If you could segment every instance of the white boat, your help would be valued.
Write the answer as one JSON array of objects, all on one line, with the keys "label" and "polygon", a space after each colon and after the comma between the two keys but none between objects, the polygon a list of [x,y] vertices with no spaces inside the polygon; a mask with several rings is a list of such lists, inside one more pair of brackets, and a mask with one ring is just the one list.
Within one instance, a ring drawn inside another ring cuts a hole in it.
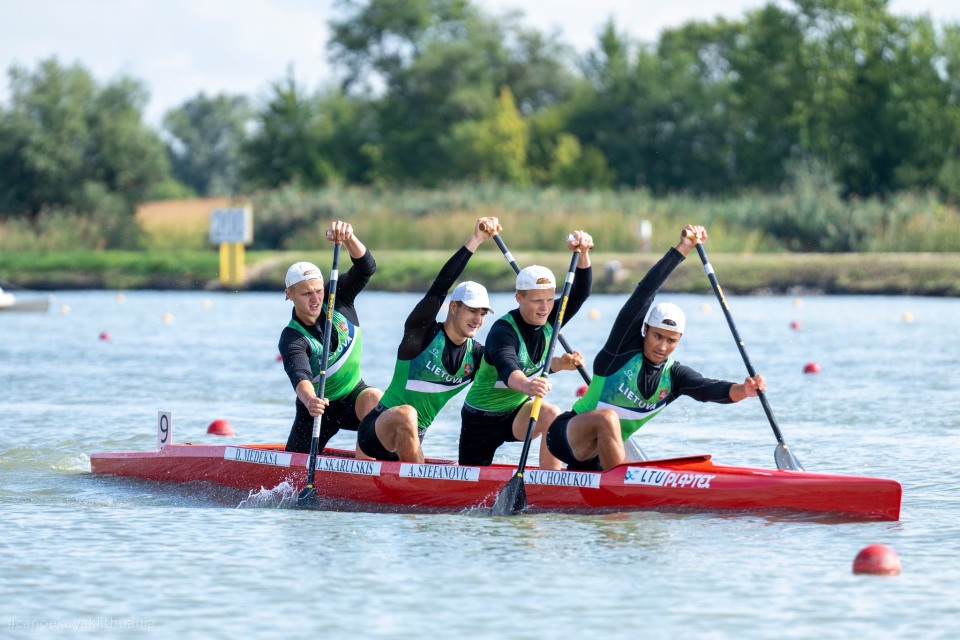
[{"label": "white boat", "polygon": [[0,289],[0,312],[7,311],[40,312],[47,312],[50,302],[50,296],[23,298],[10,293],[7,293]]}]

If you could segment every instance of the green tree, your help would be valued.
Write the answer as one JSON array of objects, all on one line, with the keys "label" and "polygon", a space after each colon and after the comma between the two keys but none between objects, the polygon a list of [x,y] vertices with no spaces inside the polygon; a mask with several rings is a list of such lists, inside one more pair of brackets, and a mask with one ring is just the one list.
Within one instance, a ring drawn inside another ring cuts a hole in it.
[{"label": "green tree", "polygon": [[954,128],[951,114],[957,107],[948,103],[948,89],[938,69],[940,58],[933,29],[928,19],[897,18],[887,11],[887,0],[796,0],[800,23],[807,39],[801,51],[809,96],[793,110],[804,150],[827,161],[847,192],[862,195],[884,193],[899,188],[932,185],[943,164]]},{"label": "green tree", "polygon": [[529,183],[529,174],[526,163],[529,136],[527,125],[517,109],[513,96],[508,87],[503,87],[493,113],[488,119],[472,120],[453,127],[453,140],[459,152],[456,159],[463,164],[463,173],[483,179],[490,179],[521,186]]},{"label": "green tree", "polygon": [[247,184],[255,188],[274,188],[287,184],[293,184],[303,187],[323,186],[336,176],[335,170],[321,152],[318,133],[319,114],[315,103],[299,88],[292,76],[273,84],[271,98],[262,110],[257,113],[255,131],[246,142],[243,149],[244,162],[242,172]]},{"label": "green tree", "polygon": [[713,23],[690,22],[678,29],[665,32],[657,48],[660,68],[659,79],[663,92],[663,102],[654,103],[656,139],[653,186],[657,189],[684,190],[697,193],[723,193],[742,186],[742,177],[738,171],[733,144],[735,129],[731,84],[733,79],[729,62],[729,54],[740,34],[740,24],[720,18]]},{"label": "green tree", "polygon": [[952,124],[949,128],[953,132],[949,137],[947,149],[937,179],[937,184],[941,191],[954,203],[960,203],[960,109],[956,108],[960,103],[960,25],[952,25],[944,28],[942,52],[942,66],[947,85],[947,102],[954,107],[947,116]]},{"label": "green tree", "polygon": [[729,103],[731,111],[730,154],[738,186],[775,190],[787,177],[786,168],[790,159],[800,155],[799,127],[793,110],[809,96],[808,78],[802,67],[802,57],[799,53],[804,45],[804,37],[797,15],[773,4],[749,13],[737,29],[725,53],[729,64],[730,90]]},{"label": "green tree", "polygon": [[[521,26],[516,12],[492,19],[467,0],[374,0],[341,3],[350,11],[344,19],[331,23],[333,35],[328,45],[334,63],[341,71],[346,92],[367,97],[376,114],[376,134],[366,148],[378,180],[435,185],[447,180],[464,179],[478,172],[512,176],[508,180],[526,180],[516,168],[471,167],[463,148],[464,139],[478,140],[481,131],[497,118],[499,88],[508,87],[523,117],[568,98],[574,78],[566,62],[572,54],[558,39]],[[503,159],[515,152],[505,149],[496,153]]]},{"label": "green tree", "polygon": [[371,92],[375,84],[385,84],[418,56],[429,31],[434,31],[437,38],[452,38],[455,34],[440,32],[444,24],[459,25],[468,13],[464,2],[457,0],[372,0],[366,3],[350,0],[341,0],[338,4],[346,14],[345,18],[329,22],[332,33],[327,46],[331,54],[331,61],[339,70],[343,77],[343,88]]},{"label": "green tree", "polygon": [[[566,129],[582,143],[602,150],[619,184],[647,186],[659,193],[679,190],[712,193],[749,188],[773,189],[786,178],[790,162],[817,162],[835,177],[843,195],[886,194],[896,189],[946,187],[957,173],[958,113],[956,44],[946,34],[939,39],[928,18],[902,18],[889,14],[887,0],[795,0],[795,10],[772,4],[749,13],[743,21],[691,22],[663,33],[655,49],[636,45],[609,24],[583,66],[589,89],[578,91],[563,111]],[[546,145],[534,126],[532,158],[538,171],[542,171]]]},{"label": "green tree", "polygon": [[242,173],[248,185],[255,188],[274,188],[288,183],[307,188],[348,181],[355,182],[368,182],[372,170],[369,155],[370,139],[369,110],[362,101],[349,101],[338,89],[310,96],[298,87],[291,76],[274,84],[272,97],[255,118],[255,131],[244,144]]},{"label": "green tree", "polygon": [[129,78],[122,78],[101,87],[79,63],[67,68],[53,58],[41,62],[34,73],[15,65],[9,72],[12,98],[10,108],[0,112],[0,214],[25,215],[34,220],[46,207],[64,207],[80,212],[94,212],[102,205],[114,211],[116,202],[122,202],[126,212],[132,214],[134,203],[144,199],[152,187],[168,179],[170,174],[163,144],[157,135],[142,122],[142,114],[148,95],[142,84]]},{"label": "green tree", "polygon": [[597,48],[587,53],[581,66],[584,77],[567,104],[534,119],[534,164],[546,181],[556,180],[571,154],[573,140],[578,148],[585,144],[598,149],[606,159],[615,175],[616,183],[629,186],[646,184],[651,133],[649,124],[652,113],[643,105],[657,90],[655,83],[638,83],[638,66],[655,61],[640,45],[635,63],[631,58],[635,44],[624,34],[618,32],[615,23],[610,19],[599,36]]},{"label": "green tree", "polygon": [[202,92],[164,115],[163,127],[169,138],[168,148],[174,175],[178,180],[202,196],[222,196],[236,194],[241,188],[240,168],[241,151],[252,114],[246,97],[221,94],[209,98]]},{"label": "green tree", "polygon": [[591,147],[584,149],[576,137],[570,134],[560,134],[554,147],[553,157],[547,176],[548,183],[568,188],[609,188],[613,181],[613,175],[606,163],[606,159],[598,149]]},{"label": "green tree", "polygon": [[587,147],[594,147],[600,151],[615,174],[617,184],[633,187],[647,187],[656,192],[683,190],[706,192],[727,190],[731,185],[731,169],[726,149],[730,112],[725,102],[727,87],[721,59],[707,46],[725,26],[712,30],[704,25],[691,24],[683,29],[665,34],[656,52],[634,42],[618,32],[611,20],[600,35],[597,49],[588,54],[584,68],[589,87],[578,92],[569,110],[568,131]]},{"label": "green tree", "polygon": [[578,79],[574,73],[576,57],[572,49],[561,41],[558,34],[546,34],[538,30],[524,27],[519,22],[523,15],[519,14],[509,14],[495,23],[502,29],[501,41],[505,51],[501,68],[494,69],[496,86],[508,86],[520,111],[526,117],[565,102],[571,98]]},{"label": "green tree", "polygon": [[[496,56],[498,43],[478,23],[480,14],[467,2],[456,0],[372,0],[362,6],[354,2],[343,3],[354,11],[346,20],[331,23],[333,34],[329,44],[333,61],[344,69],[344,88],[354,94],[369,96],[376,112],[377,134],[367,152],[376,162],[373,172],[378,180],[434,184],[456,177],[454,168],[464,166],[457,161],[453,139],[455,126],[490,116],[494,110],[495,98],[491,59]],[[383,84],[382,95],[375,98],[374,84]]]}]

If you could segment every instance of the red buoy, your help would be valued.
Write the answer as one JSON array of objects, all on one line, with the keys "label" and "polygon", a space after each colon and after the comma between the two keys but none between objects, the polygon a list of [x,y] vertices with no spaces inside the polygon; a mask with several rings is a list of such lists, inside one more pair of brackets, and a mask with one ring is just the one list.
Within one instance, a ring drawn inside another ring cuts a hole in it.
[{"label": "red buoy", "polygon": [[231,436],[235,435],[234,427],[228,421],[221,419],[217,419],[210,423],[206,432],[209,434],[224,436]]},{"label": "red buoy", "polygon": [[884,545],[878,544],[872,544],[861,550],[857,555],[853,563],[853,572],[857,574],[898,575],[901,569],[900,559],[894,550]]},{"label": "red buoy", "polygon": [[110,335],[108,332],[104,331],[99,334],[99,339],[103,341],[107,341],[110,340]]},{"label": "red buoy", "polygon": [[795,320],[790,323],[790,327],[794,330],[801,330],[802,326],[800,322],[796,320]]},{"label": "red buoy", "polygon": [[808,362],[804,367],[803,372],[807,374],[817,374],[821,372],[821,368],[819,364],[815,362]]},{"label": "red buoy", "polygon": [[578,397],[582,397],[585,393],[587,390],[588,386],[586,385],[582,385],[576,389],[576,396]]},{"label": "red buoy", "polygon": [[277,362],[282,362],[283,358],[281,354],[277,354],[276,359]]}]

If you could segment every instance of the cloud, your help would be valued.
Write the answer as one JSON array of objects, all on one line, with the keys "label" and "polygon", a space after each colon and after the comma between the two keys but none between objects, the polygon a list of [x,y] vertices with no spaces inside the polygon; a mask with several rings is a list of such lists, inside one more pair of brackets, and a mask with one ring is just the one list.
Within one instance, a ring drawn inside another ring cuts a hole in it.
[{"label": "cloud", "polygon": [[[39,61],[55,55],[63,64],[81,63],[102,83],[124,74],[145,82],[152,96],[147,112],[148,120],[157,124],[165,111],[204,91],[209,95],[224,92],[255,96],[275,81],[285,77],[291,64],[298,82],[312,89],[330,78],[330,70],[325,59],[326,23],[333,15],[330,2],[248,0],[239,3],[226,0],[166,0],[162,3],[124,0],[83,0],[70,3],[34,0],[24,3],[4,3],[0,15],[6,33],[0,42],[0,61],[6,71],[14,63],[33,69]],[[4,83],[0,99],[6,101],[9,87]]]},{"label": "cloud", "polygon": [[[4,25],[0,46],[0,64],[5,72],[15,63],[33,70],[39,61],[56,55],[63,64],[81,63],[102,83],[124,74],[145,82],[152,96],[146,112],[148,122],[158,126],[164,112],[203,92],[241,94],[254,98],[264,95],[272,82],[285,78],[291,65],[298,83],[312,91],[332,80],[324,46],[329,36],[328,21],[335,16],[335,0],[32,0],[22,1],[0,1],[0,24]],[[595,46],[599,31],[612,15],[619,29],[645,42],[655,42],[664,28],[677,26],[694,19],[710,21],[720,15],[733,19],[767,3],[763,0],[676,0],[656,3],[633,0],[576,0],[558,5],[556,0],[475,0],[484,11],[498,15],[512,8],[525,12],[524,23],[544,31],[561,30],[561,38],[582,52]],[[927,13],[940,20],[960,21],[960,4],[953,0],[891,0],[890,12],[916,16]],[[0,83],[0,103],[8,100],[9,88],[7,81]]]}]

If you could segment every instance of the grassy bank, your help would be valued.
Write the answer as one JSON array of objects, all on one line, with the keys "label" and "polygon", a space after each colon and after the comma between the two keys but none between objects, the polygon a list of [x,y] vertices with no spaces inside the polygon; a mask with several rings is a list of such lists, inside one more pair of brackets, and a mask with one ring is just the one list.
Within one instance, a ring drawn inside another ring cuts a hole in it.
[{"label": "grassy bank", "polygon": [[[960,208],[940,202],[930,194],[897,193],[885,198],[842,200],[831,186],[799,177],[777,193],[740,195],[722,199],[674,195],[656,198],[644,190],[567,191],[551,189],[519,189],[487,184],[452,185],[439,190],[335,187],[305,192],[291,186],[238,199],[167,201],[143,204],[132,219],[46,211],[33,222],[23,219],[0,220],[0,287],[51,290],[86,289],[166,289],[195,290],[218,289],[219,254],[209,241],[209,214],[215,207],[249,205],[254,210],[255,239],[247,251],[247,290],[280,290],[287,265],[298,260],[311,260],[329,270],[330,252],[324,234],[332,219],[349,220],[380,263],[370,288],[391,291],[425,291],[454,247],[463,242],[479,216],[498,215],[504,227],[503,235],[520,264],[543,263],[559,273],[567,267],[569,256],[556,250],[571,229],[587,229],[596,240],[595,292],[628,292],[689,222],[704,224],[710,232],[708,249],[724,289],[734,294],[800,292],[960,296]],[[491,242],[473,259],[464,277],[482,282],[495,292],[512,290],[514,275]],[[709,286],[695,255],[667,281],[667,291],[709,292]],[[649,241],[653,254],[635,251]]]},{"label": "grassy bank", "polygon": [[648,236],[654,247],[664,247],[675,240],[684,224],[702,224],[709,230],[711,252],[720,254],[960,252],[960,207],[939,201],[934,194],[901,192],[881,198],[841,199],[836,188],[807,176],[797,176],[774,193],[745,193],[722,198],[676,194],[656,197],[644,190],[595,190],[522,189],[482,183],[451,185],[435,190],[336,186],[306,192],[291,186],[229,199],[172,200],[141,203],[132,218],[103,212],[79,213],[53,209],[43,211],[34,220],[24,217],[0,219],[0,251],[70,252],[78,250],[208,251],[210,211],[225,206],[250,206],[254,215],[254,230],[251,251],[308,251],[325,245],[325,232],[332,220],[349,220],[365,243],[379,251],[417,249],[446,251],[464,241],[478,216],[499,216],[505,239],[514,251],[555,251],[570,230],[580,228],[591,232],[599,249],[614,253],[635,251]]},{"label": "grassy bank", "polygon": [[[764,254],[709,253],[724,290],[740,294],[789,293],[803,291],[808,293],[960,296],[960,253]],[[215,250],[194,251],[102,252],[3,252],[0,256],[0,285],[8,289],[66,290],[77,289],[154,289],[199,290],[220,288],[218,280],[219,257]],[[375,251],[379,269],[369,288],[388,291],[425,291],[450,253],[445,251]],[[627,292],[662,254],[612,253],[593,254],[595,292]],[[247,290],[282,290],[285,270],[295,260],[310,260],[329,270],[330,252],[247,252]],[[473,258],[463,278],[480,281],[493,291],[512,290],[514,274],[492,242]],[[669,279],[664,290],[682,292],[709,292],[709,285],[698,258],[693,254]],[[517,250],[514,254],[520,265],[536,263],[547,265],[559,274],[567,268],[568,254]]]}]

